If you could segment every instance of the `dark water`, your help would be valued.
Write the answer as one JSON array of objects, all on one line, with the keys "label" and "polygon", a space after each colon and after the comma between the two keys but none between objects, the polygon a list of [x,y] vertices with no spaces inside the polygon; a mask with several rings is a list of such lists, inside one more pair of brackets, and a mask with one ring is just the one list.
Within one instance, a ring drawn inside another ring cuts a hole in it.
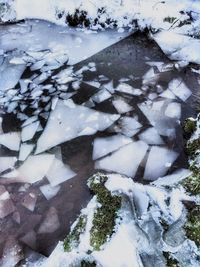
[{"label": "dark water", "polygon": [[[112,126],[102,132],[98,132],[94,135],[78,137],[59,145],[61,149],[63,162],[69,165],[73,171],[77,173],[75,177],[61,184],[61,188],[55,197],[47,201],[38,188],[49,181],[45,178],[39,182],[26,186],[24,191],[19,192],[19,188],[25,184],[11,183],[8,180],[1,178],[0,183],[10,194],[12,203],[7,203],[7,208],[13,208],[12,212],[0,220],[0,254],[3,250],[7,239],[11,237],[22,246],[25,251],[30,250],[36,251],[46,256],[49,255],[59,240],[63,240],[69,231],[71,223],[75,220],[81,208],[85,207],[91,197],[89,190],[87,187],[86,182],[89,176],[96,172],[92,158],[93,144],[95,138],[112,136],[115,132],[115,128]],[[194,115],[194,108],[199,105],[196,96],[199,88],[198,79],[198,74],[194,73],[189,67],[177,70],[172,63],[162,52],[159,47],[144,34],[140,33],[136,33],[132,35],[74,66],[74,72],[91,62],[95,62],[96,70],[84,72],[80,88],[72,98],[74,102],[81,105],[89,99],[99,89],[86,83],[89,81],[93,81],[101,75],[106,76],[105,84],[112,80],[114,88],[118,86],[121,79],[129,78],[126,83],[135,88],[143,88],[143,77],[150,67],[146,62],[162,62],[170,65],[167,71],[160,72],[158,68],[154,67],[154,72],[158,77],[156,81],[149,84],[146,89],[141,95],[133,96],[129,94],[119,92],[115,92],[112,97],[100,103],[96,103],[93,109],[104,112],[116,114],[118,112],[113,104],[113,98],[122,97],[129,105],[133,107],[133,110],[122,115],[131,117],[136,114],[142,127],[134,136],[135,141],[139,140],[139,135],[150,126],[150,122],[138,107],[138,104],[148,101],[150,93],[156,93],[156,101],[163,99],[157,91],[158,85],[162,87],[165,92],[170,81],[175,78],[181,78],[187,86],[193,93],[185,103],[179,98],[175,101],[181,104],[182,111],[180,121],[182,122],[188,117]],[[176,151],[179,155],[167,172],[170,173],[179,168],[187,168],[187,158],[184,152],[184,140],[182,136],[181,124],[173,119],[167,119],[162,124],[169,124],[176,130],[176,134],[174,138],[162,136],[166,147]],[[39,233],[38,230],[52,207],[54,208],[59,219],[60,227],[51,233]],[[3,116],[3,122],[2,126],[4,132],[14,131],[21,128],[21,122],[16,119],[16,114],[9,114],[5,112]],[[38,197],[33,212],[21,205],[29,193],[33,193]],[[134,178],[135,181],[147,183],[143,178],[145,166],[147,159],[147,154],[139,167]],[[11,156],[18,154],[1,146],[1,156]],[[22,78],[29,78],[34,74],[27,68],[23,74]],[[32,110],[27,108],[25,113],[31,115]],[[42,125],[46,125],[46,120],[40,118]],[[63,66],[52,74],[57,73],[67,66]],[[47,84],[51,82],[51,78],[44,82]]]}]

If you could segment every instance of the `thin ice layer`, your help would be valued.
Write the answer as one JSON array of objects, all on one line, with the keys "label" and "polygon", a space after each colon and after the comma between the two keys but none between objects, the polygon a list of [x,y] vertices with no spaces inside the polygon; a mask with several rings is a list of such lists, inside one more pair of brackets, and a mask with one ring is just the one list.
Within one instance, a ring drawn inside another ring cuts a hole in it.
[{"label": "thin ice layer", "polygon": [[146,153],[148,148],[148,145],[142,141],[137,141],[139,142],[134,142],[127,145],[115,152],[110,156],[103,158],[103,159],[96,162],[95,167],[96,169],[100,169],[109,171],[113,171],[118,173],[128,175],[126,176],[134,177],[140,164]]},{"label": "thin ice layer", "polygon": [[108,154],[118,149],[123,146],[127,145],[127,144],[132,142],[132,139],[125,136],[118,134],[120,135],[116,135],[109,137],[101,138],[97,138],[94,140],[93,155],[93,160],[95,160]]},{"label": "thin ice layer", "polygon": [[56,107],[51,113],[47,125],[39,139],[37,145],[36,154],[51,148],[57,145],[70,140],[79,136],[87,135],[91,135],[99,131],[103,131],[112,124],[119,118],[119,115],[113,114],[109,114],[101,112],[96,111],[83,106],[76,105],[71,101],[64,101],[58,100]]},{"label": "thin ice layer", "polygon": [[162,176],[166,174],[167,170],[171,167],[173,163],[176,159],[178,156],[178,154],[172,150],[168,149],[164,147],[154,146],[152,146],[152,147],[149,154],[145,169],[144,178],[147,180],[155,180]]}]

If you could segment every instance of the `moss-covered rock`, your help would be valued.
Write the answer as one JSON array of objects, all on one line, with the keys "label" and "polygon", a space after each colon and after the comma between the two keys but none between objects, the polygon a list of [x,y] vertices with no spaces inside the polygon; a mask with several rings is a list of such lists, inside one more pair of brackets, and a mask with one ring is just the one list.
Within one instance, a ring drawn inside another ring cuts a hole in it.
[{"label": "moss-covered rock", "polygon": [[200,194],[200,168],[198,168],[195,164],[191,166],[190,169],[192,172],[192,174],[190,176],[183,180],[182,184],[185,189],[190,193],[194,195]]},{"label": "moss-covered rock", "polygon": [[200,207],[199,205],[195,207],[190,211],[188,213],[188,219],[186,224],[185,225],[185,229],[187,237],[195,242],[197,246],[200,246]]},{"label": "moss-covered rock", "polygon": [[94,215],[93,221],[93,225],[90,234],[90,240],[92,247],[96,250],[100,250],[100,248],[108,239],[113,233],[117,216],[117,213],[121,206],[121,197],[117,196],[112,196],[109,190],[104,185],[107,180],[107,176],[102,174],[97,174],[90,178],[88,184],[93,193],[97,196],[97,201],[99,202],[100,206],[96,211]]},{"label": "moss-covered rock", "polygon": [[67,237],[65,238],[64,243],[64,250],[68,252],[72,250],[73,248],[78,246],[79,242],[80,236],[85,230],[86,225],[87,221],[87,219],[85,215],[80,215],[76,222],[75,226],[73,228]]},{"label": "moss-covered rock", "polygon": [[195,132],[197,128],[196,121],[191,119],[186,119],[183,124],[183,129],[185,134],[186,134],[189,139],[194,132]]},{"label": "moss-covered rock", "polygon": [[188,142],[186,147],[186,151],[190,159],[194,160],[200,153],[200,138],[195,139],[193,140]]}]

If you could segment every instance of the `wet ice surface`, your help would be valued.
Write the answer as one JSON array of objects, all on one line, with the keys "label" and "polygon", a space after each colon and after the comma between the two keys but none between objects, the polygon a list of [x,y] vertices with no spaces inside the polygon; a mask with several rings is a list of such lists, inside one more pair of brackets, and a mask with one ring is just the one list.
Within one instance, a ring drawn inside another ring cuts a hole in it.
[{"label": "wet ice surface", "polygon": [[[186,159],[183,149],[183,142],[180,122],[194,113],[192,107],[198,85],[199,74],[187,69],[176,69],[174,64],[167,59],[158,47],[143,34],[135,34],[109,47],[84,61],[72,66],[68,64],[76,63],[119,40],[120,36],[113,37],[113,33],[103,33],[101,40],[96,40],[97,33],[89,34],[78,32],[57,26],[42,22],[29,21],[24,24],[3,27],[0,36],[0,47],[4,53],[0,56],[1,70],[0,96],[2,124],[0,134],[1,153],[0,166],[1,178],[0,183],[1,253],[6,254],[8,244],[3,245],[9,236],[11,241],[22,247],[27,255],[35,251],[47,255],[52,251],[58,240],[62,240],[68,232],[70,225],[74,220],[82,207],[84,207],[91,197],[86,185],[86,179],[96,171],[115,172],[129,176],[143,184],[171,174],[182,168],[187,168]],[[11,73],[12,83],[6,77]],[[92,51],[90,45],[97,44]],[[72,48],[71,43],[76,44],[78,45]],[[18,256],[16,261],[22,258]]]}]

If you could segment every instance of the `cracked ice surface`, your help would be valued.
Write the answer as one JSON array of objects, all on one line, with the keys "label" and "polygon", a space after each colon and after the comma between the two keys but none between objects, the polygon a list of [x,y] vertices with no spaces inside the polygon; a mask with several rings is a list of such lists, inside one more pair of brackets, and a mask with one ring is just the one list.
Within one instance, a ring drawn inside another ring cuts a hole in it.
[{"label": "cracked ice surface", "polygon": [[[40,153],[50,148],[59,144],[70,140],[79,136],[95,134],[98,131],[102,131],[107,128],[117,120],[121,116],[116,114],[114,115],[95,111],[82,106],[76,105],[70,101],[63,102],[59,101],[55,109],[51,113],[47,125],[38,141],[37,146],[36,153]],[[56,128],[56,133],[54,132]]]}]

